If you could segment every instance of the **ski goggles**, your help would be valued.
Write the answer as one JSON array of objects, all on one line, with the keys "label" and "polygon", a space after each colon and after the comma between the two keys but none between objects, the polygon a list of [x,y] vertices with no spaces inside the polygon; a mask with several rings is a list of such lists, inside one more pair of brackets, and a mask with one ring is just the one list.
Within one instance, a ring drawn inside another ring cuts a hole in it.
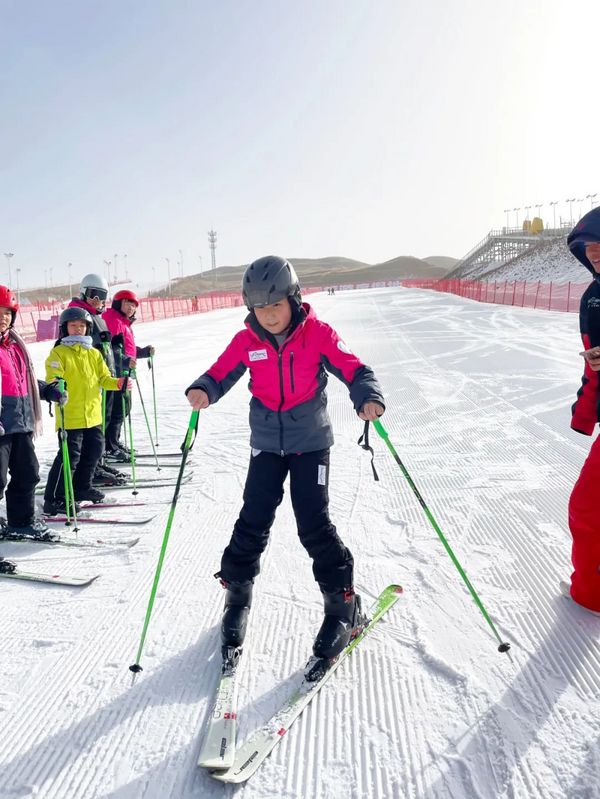
[{"label": "ski goggles", "polygon": [[100,288],[95,288],[91,287],[86,289],[86,296],[92,299],[96,298],[100,300],[106,300],[108,295],[108,291],[104,289]]}]

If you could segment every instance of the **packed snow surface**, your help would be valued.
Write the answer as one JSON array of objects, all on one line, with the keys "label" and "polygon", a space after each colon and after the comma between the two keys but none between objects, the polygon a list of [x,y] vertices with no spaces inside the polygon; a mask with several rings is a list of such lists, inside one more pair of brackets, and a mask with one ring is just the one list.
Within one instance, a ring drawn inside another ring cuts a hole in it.
[{"label": "packed snow surface", "polygon": [[[94,529],[105,538],[142,535],[134,549],[63,549],[27,544],[2,544],[1,554],[20,560],[31,570],[102,576],[87,589],[71,589],[0,580],[3,644],[0,654],[0,794],[3,799],[191,799],[196,797],[313,798],[377,797],[586,799],[600,795],[600,621],[560,595],[557,582],[570,576],[567,500],[591,441],[569,430],[569,417],[582,366],[576,315],[481,304],[447,294],[403,289],[381,289],[310,296],[316,310],[376,372],[387,396],[385,428],[502,635],[513,644],[510,656],[497,653],[497,643],[384,443],[371,431],[380,481],[373,482],[369,456],[355,444],[362,430],[343,385],[331,377],[328,401],[336,435],[330,485],[332,518],[356,559],[356,585],[368,603],[387,583],[400,582],[406,591],[393,610],[345,662],[251,780],[240,789],[216,783],[195,766],[219,671],[219,623],[224,593],[213,576],[239,510],[249,454],[246,377],[217,405],[202,413],[191,458],[193,481],[182,487],[142,662],[144,670],[133,685],[128,667],[135,658],[173,489],[142,489],[139,495],[158,516],[145,527]],[[298,542],[288,497],[280,507],[257,584],[241,674],[239,741],[265,722],[297,685],[321,617],[320,598],[307,557]],[[160,450],[174,450],[184,439],[190,412],[182,390],[211,363],[241,325],[245,311],[234,309],[138,326],[138,344],[155,343]],[[55,454],[56,441],[50,418],[38,449],[44,471]],[[136,445],[149,448],[139,399],[133,412]],[[142,362],[138,373],[147,409],[152,410],[151,376]],[[31,346],[40,371],[50,343]],[[112,494],[123,502],[128,492]]]}]

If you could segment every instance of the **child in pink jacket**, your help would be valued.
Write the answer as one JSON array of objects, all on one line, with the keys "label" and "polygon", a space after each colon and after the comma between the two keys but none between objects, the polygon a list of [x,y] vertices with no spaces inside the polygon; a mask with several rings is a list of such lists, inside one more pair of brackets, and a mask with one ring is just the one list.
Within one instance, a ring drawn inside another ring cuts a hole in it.
[{"label": "child in pink jacket", "polygon": [[383,395],[371,369],[356,357],[328,324],[319,321],[311,307],[301,301],[299,283],[293,266],[283,258],[269,255],[250,264],[244,273],[242,289],[248,312],[244,330],[240,331],[213,365],[185,391],[192,406],[200,411],[219,400],[246,371],[250,370],[250,401],[251,457],[244,493],[244,502],[231,539],[223,554],[219,576],[227,592],[222,627],[222,650],[225,661],[236,657],[243,643],[252,594],[253,580],[259,572],[261,555],[267,544],[277,506],[282,502],[284,482],[289,472],[291,498],[301,542],[313,561],[313,572],[324,598],[325,617],[313,646],[314,659],[309,676],[316,678],[336,658],[361,625],[360,600],[354,590],[352,554],[339,537],[328,513],[329,449],[334,440],[326,406],[327,372],[333,374],[346,384],[356,411],[363,420],[373,420],[384,413]]}]

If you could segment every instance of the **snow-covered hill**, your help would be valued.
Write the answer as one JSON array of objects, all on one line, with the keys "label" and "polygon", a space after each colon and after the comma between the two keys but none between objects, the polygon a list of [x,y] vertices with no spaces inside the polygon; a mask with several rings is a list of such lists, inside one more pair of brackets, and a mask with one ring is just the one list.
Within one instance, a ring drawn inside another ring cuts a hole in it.
[{"label": "snow-covered hill", "polygon": [[[566,236],[542,242],[533,249],[505,263],[496,265],[492,263],[469,268],[463,277],[470,280],[474,279],[488,281],[527,281],[548,283],[552,282],[561,284],[570,282],[575,283],[585,283],[591,280],[590,274],[570,252],[566,244]],[[457,272],[453,277],[461,278],[461,274]]]},{"label": "snow-covered hill", "polygon": [[[511,657],[499,654],[493,636],[383,442],[372,433],[380,482],[373,482],[369,456],[355,445],[362,430],[343,385],[331,378],[330,409],[336,435],[330,487],[332,519],[355,557],[357,587],[368,601],[388,582],[401,582],[406,592],[389,616],[346,661],[254,777],[241,789],[225,788],[195,766],[219,668],[219,622],[223,598],[214,574],[239,509],[249,454],[246,377],[220,403],[201,414],[191,482],[182,488],[142,663],[144,670],[132,687],[128,665],[134,661],[168,511],[173,489],[142,490],[139,497],[157,517],[134,532],[142,538],[134,549],[69,549],[2,543],[0,552],[40,570],[102,576],[87,589],[77,590],[0,581],[3,645],[0,650],[0,796],[5,799],[190,799],[209,797],[356,799],[591,799],[598,796],[600,721],[600,621],[559,594],[558,581],[570,575],[567,500],[591,441],[569,430],[569,407],[580,381],[581,363],[577,316],[485,304],[431,291],[379,289],[310,297],[317,310],[375,370],[387,395],[385,428],[501,633],[512,642]],[[321,616],[320,598],[286,497],[281,505],[257,583],[241,677],[239,727],[241,740],[267,719],[298,682]],[[138,326],[138,342],[156,344],[160,448],[172,451],[183,439],[190,413],[182,389],[209,365],[243,321],[243,308]],[[45,469],[56,450],[50,419],[38,448]],[[135,441],[145,445],[144,421],[136,401]],[[110,527],[95,535],[118,538],[134,530]],[[139,380],[151,408],[149,374],[142,368]],[[43,343],[32,346],[38,367],[50,348]]]}]

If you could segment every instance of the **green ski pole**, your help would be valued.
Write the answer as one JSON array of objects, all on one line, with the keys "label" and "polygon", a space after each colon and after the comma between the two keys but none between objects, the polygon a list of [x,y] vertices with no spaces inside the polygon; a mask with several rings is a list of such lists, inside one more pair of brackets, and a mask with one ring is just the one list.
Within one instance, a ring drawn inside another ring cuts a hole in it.
[{"label": "green ski pole", "polygon": [[[72,518],[74,524],[74,531],[78,530],[77,524],[76,509],[69,452],[68,449],[68,438],[65,423],[64,407],[57,402],[59,410],[61,422],[60,432],[61,446],[63,465],[63,475],[65,498],[65,503],[67,520],[66,524],[70,526]],[[65,391],[65,382],[63,378],[57,378],[58,388],[62,395]]]},{"label": "green ski pole", "polygon": [[[102,388],[102,432],[104,436],[106,433],[106,390]],[[104,355],[104,360],[108,365],[108,360],[109,342],[102,340],[102,348]]]},{"label": "green ski pole", "polygon": [[391,442],[388,434],[380,420],[374,420],[373,426],[385,443],[401,470],[415,496],[432,526],[438,535],[447,552],[466,585],[473,599],[499,643],[498,652],[508,652],[510,648],[509,642],[503,642],[494,624],[465,572],[420,493],[410,475]]},{"label": "green ski pole", "polygon": [[[135,378],[135,370],[124,369],[123,374],[124,380],[122,396],[121,397],[123,406],[124,422],[124,429],[129,429],[130,462],[132,470],[133,495],[137,495],[135,459],[132,422],[131,413],[131,392],[125,388],[130,377]],[[129,414],[126,414],[126,391],[129,398]]]},{"label": "green ski pole", "polygon": [[134,674],[133,681],[136,674],[143,670],[140,663],[145,641],[163,565],[180,490],[183,475],[188,454],[192,447],[194,442],[198,424],[199,411],[192,411],[182,449],[182,458],[174,493],[158,560],[139,645],[135,662],[128,667]]}]

